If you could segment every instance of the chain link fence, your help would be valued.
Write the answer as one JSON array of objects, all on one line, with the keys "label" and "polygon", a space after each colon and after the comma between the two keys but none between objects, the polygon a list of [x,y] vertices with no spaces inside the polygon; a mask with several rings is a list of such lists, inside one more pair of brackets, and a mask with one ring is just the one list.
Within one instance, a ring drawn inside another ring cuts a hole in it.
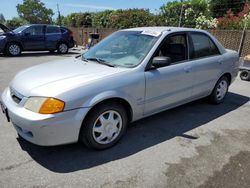
[{"label": "chain link fence", "polygon": [[[241,56],[243,57],[249,54],[250,54],[250,30],[246,30],[244,33],[242,30],[207,30],[220,41],[225,48],[230,49],[241,52]],[[100,37],[96,42],[98,42],[107,36],[116,31],[117,31],[117,29],[109,28],[104,28],[100,29],[94,28],[70,28],[73,32],[74,33],[74,37],[78,45],[87,46],[88,42],[89,34],[93,33],[97,33],[101,36]],[[242,39],[242,44],[241,42]]]}]

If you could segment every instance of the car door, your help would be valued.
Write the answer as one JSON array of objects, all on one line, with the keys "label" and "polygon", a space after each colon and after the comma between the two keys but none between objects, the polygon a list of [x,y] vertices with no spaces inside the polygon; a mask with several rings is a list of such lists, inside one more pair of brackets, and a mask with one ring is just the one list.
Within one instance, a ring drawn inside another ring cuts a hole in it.
[{"label": "car door", "polygon": [[41,50],[45,49],[45,43],[44,26],[42,25],[33,25],[25,29],[21,34],[21,40],[25,50]]},{"label": "car door", "polygon": [[191,52],[190,59],[194,62],[195,66],[194,65],[193,70],[195,77],[193,84],[194,84],[193,97],[199,97],[207,95],[210,93],[218,79],[218,75],[220,75],[221,67],[223,63],[223,58],[219,50],[216,45],[209,36],[204,33],[198,32],[190,32],[189,35],[191,43]]},{"label": "car door", "polygon": [[187,34],[185,33],[181,33],[179,34],[175,34],[167,37],[164,41],[160,46],[152,58],[158,56],[166,56],[171,58],[172,63],[168,66],[155,69],[148,68],[145,72],[146,87],[145,92],[145,105],[144,114],[146,115],[151,114],[176,105],[187,102],[190,99],[193,87],[193,81],[194,77],[193,72],[193,62],[189,62],[189,48]]},{"label": "car door", "polygon": [[45,33],[46,41],[46,48],[49,49],[56,49],[57,44],[62,38],[62,34],[59,26],[54,26],[48,25],[46,28],[46,35]]}]

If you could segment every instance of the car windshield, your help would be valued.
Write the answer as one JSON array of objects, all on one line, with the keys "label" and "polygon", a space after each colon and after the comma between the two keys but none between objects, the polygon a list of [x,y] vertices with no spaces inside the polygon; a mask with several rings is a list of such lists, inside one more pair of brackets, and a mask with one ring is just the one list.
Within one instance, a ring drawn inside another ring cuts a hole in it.
[{"label": "car windshield", "polygon": [[17,28],[14,30],[13,29],[14,34],[15,32],[16,34],[21,32],[28,27],[26,24],[25,26],[21,26]]},{"label": "car windshield", "polygon": [[108,37],[96,45],[88,51],[82,56],[83,60],[93,60],[114,66],[130,67],[134,67],[141,63],[155,43],[161,34],[156,32],[132,31],[121,31],[113,34]]}]

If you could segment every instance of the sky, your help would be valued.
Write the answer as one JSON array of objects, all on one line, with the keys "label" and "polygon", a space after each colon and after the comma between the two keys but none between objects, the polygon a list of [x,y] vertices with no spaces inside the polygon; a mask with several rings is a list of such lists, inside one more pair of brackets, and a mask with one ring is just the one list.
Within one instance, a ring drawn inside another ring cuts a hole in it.
[{"label": "sky", "polygon": [[[41,0],[45,5],[47,8],[51,8],[55,14],[54,16],[57,16],[57,2],[59,5],[60,11],[62,15],[67,15],[73,12],[93,12],[102,11],[106,9],[118,9],[139,8],[143,8],[150,9],[150,11],[154,13],[158,11],[160,6],[164,4],[170,0],[87,0]],[[24,1],[22,0],[0,0],[0,13],[4,14],[5,19],[10,19],[18,15],[16,9],[16,5],[21,3]]]}]

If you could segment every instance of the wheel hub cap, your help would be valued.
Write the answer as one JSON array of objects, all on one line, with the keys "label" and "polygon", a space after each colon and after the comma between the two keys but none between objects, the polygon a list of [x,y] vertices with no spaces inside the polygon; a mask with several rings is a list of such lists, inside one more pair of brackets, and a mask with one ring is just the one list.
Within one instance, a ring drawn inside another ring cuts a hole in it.
[{"label": "wheel hub cap", "polygon": [[111,142],[117,138],[118,137],[122,127],[122,119],[119,113],[115,111],[111,110],[103,113],[98,117],[94,124],[92,133],[94,138],[97,143],[102,144],[107,144]]},{"label": "wheel hub cap", "polygon": [[217,99],[219,100],[223,99],[227,92],[227,86],[228,88],[227,83],[225,80],[222,80],[218,85],[216,93]]}]

